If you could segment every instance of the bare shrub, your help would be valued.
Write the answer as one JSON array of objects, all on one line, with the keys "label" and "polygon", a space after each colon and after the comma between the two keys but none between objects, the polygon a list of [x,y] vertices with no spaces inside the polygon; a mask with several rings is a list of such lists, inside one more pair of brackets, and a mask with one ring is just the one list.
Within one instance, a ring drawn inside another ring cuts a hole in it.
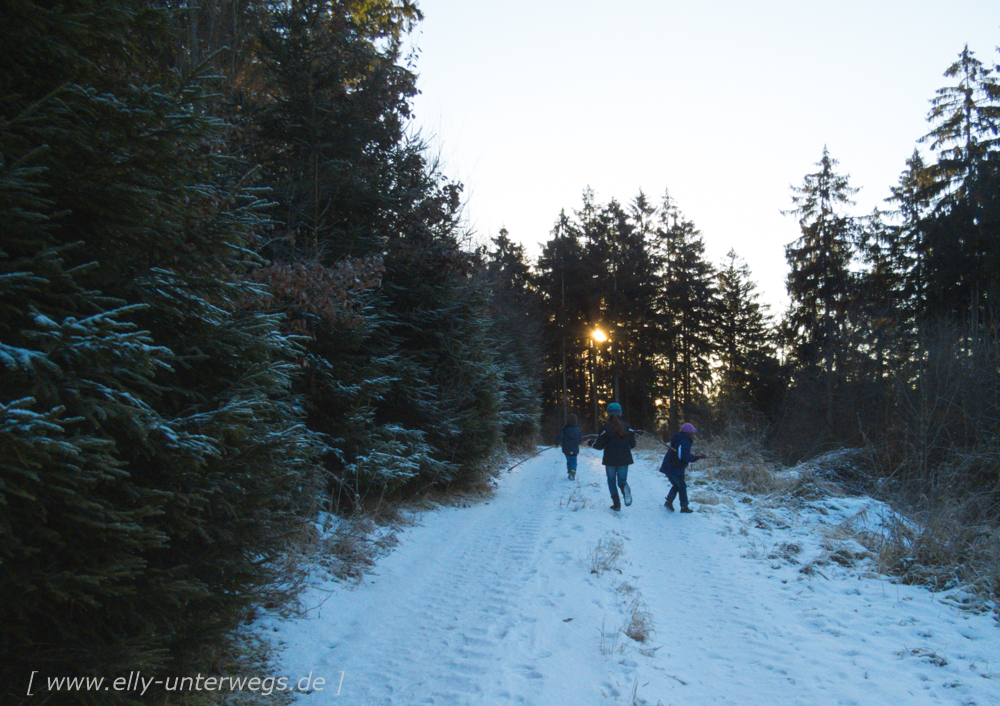
[{"label": "bare shrub", "polygon": [[[925,325],[921,330],[921,355],[911,363],[913,369],[896,379],[896,384],[886,402],[893,410],[894,423],[885,427],[877,437],[881,464],[887,474],[919,486],[923,492],[937,484],[940,466],[951,464],[953,454],[963,449],[980,449],[991,446],[997,451],[997,426],[1000,401],[997,391],[1000,387],[1000,338],[995,331],[989,333],[948,322]],[[965,487],[975,487],[982,479],[995,488],[998,467],[995,455],[991,473],[981,479],[971,476],[965,479]]]}]

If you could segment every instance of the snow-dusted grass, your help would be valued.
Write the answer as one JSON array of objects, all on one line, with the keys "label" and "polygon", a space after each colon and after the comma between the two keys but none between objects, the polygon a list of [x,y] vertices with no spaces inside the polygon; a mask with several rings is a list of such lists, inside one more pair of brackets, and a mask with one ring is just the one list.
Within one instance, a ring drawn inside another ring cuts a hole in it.
[{"label": "snow-dusted grass", "polygon": [[612,530],[599,540],[589,556],[589,565],[591,573],[600,576],[606,572],[614,570],[621,572],[620,566],[624,557],[624,542],[616,531]]},{"label": "snow-dusted grass", "polygon": [[[809,565],[811,571],[826,561],[873,559],[877,570],[908,583],[924,585],[938,591],[961,588],[974,597],[964,600],[971,609],[984,610],[997,598],[1000,587],[1000,531],[978,519],[996,513],[982,508],[995,500],[956,492],[966,481],[960,476],[947,480],[948,469],[941,468],[941,492],[932,498],[920,497],[916,503],[899,492],[894,505],[912,507],[906,517],[885,504],[865,498],[864,504],[840,527],[840,535],[863,545],[862,549],[840,550],[828,547],[827,555]],[[842,448],[786,469],[770,461],[753,441],[733,435],[703,445],[713,457],[705,466],[703,477],[710,485],[721,484],[731,490],[745,492],[757,502],[753,521],[760,527],[774,522],[766,508],[770,505],[799,508],[811,505],[813,511],[824,512],[823,500],[830,498],[859,497],[859,491],[872,482],[871,461],[864,450]],[[708,489],[693,492],[695,499],[707,505],[721,502],[719,496]]]},{"label": "snow-dusted grass", "polygon": [[[880,572],[879,557],[865,538],[889,532],[897,518],[887,507],[863,496],[818,493],[805,468],[759,495],[722,477],[736,471],[702,462],[691,473],[693,515],[670,513],[662,506],[668,483],[657,471],[661,452],[640,452],[629,474],[635,503],[613,514],[599,454],[587,448],[581,456],[576,482],[567,481],[561,454],[551,450],[503,475],[493,496],[463,508],[438,507],[421,514],[418,525],[399,530],[399,546],[357,582],[325,581],[303,595],[304,614],[297,618],[265,617],[255,626],[277,649],[283,675],[323,677],[327,685],[297,699],[311,706],[339,704],[651,704],[1000,704],[1000,632],[992,615],[962,609],[967,592],[960,589],[938,592],[896,582]],[[622,545],[604,571],[592,572],[594,555],[613,547],[612,538]]]}]

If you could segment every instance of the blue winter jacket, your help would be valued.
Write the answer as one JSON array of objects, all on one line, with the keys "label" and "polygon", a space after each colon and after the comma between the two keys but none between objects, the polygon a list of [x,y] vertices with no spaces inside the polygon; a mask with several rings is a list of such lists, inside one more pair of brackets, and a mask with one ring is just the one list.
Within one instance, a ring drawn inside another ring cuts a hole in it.
[{"label": "blue winter jacket", "polygon": [[566,424],[560,432],[557,442],[561,444],[563,453],[567,455],[578,455],[582,438],[582,432],[578,426]]},{"label": "blue winter jacket", "polygon": [[660,468],[660,472],[666,474],[683,475],[688,464],[700,460],[691,453],[692,440],[691,437],[684,433],[678,432],[672,438],[670,442],[670,448],[665,455]]}]

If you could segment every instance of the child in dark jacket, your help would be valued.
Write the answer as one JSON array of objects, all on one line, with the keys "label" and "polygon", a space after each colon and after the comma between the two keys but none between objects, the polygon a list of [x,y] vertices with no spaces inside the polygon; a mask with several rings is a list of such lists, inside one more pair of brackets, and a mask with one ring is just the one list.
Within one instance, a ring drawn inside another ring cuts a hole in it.
[{"label": "child in dark jacket", "polygon": [[603,451],[603,464],[606,468],[607,481],[613,504],[610,509],[620,512],[621,506],[618,491],[620,487],[626,504],[631,506],[632,500],[631,490],[627,483],[628,466],[634,462],[630,451],[636,444],[634,431],[621,418],[622,410],[620,404],[612,403],[607,408],[608,420],[592,443],[592,447]]},{"label": "child in dark jacket", "polygon": [[671,483],[671,488],[667,497],[665,505],[670,511],[674,511],[673,501],[679,494],[681,507],[680,512],[685,513],[694,512],[689,508],[685,477],[685,470],[688,464],[705,458],[705,455],[695,455],[691,453],[691,447],[696,434],[696,429],[691,423],[685,423],[681,427],[679,432],[672,437],[669,450],[665,455],[660,468],[660,472],[665,474]]},{"label": "child in dark jacket", "polygon": [[562,450],[566,458],[568,477],[569,480],[574,480],[577,468],[577,459],[582,438],[582,432],[577,425],[577,416],[574,414],[569,414],[565,425],[560,432],[557,443],[561,444]]}]

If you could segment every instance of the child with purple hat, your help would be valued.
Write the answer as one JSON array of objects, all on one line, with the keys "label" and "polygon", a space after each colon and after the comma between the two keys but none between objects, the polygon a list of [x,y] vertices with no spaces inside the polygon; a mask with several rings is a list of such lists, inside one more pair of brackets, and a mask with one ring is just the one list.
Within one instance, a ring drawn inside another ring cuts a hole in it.
[{"label": "child with purple hat", "polygon": [[670,441],[670,447],[661,463],[660,472],[665,474],[671,483],[671,488],[667,497],[665,505],[670,511],[674,511],[673,501],[678,495],[680,499],[680,513],[689,513],[694,512],[689,508],[685,477],[685,470],[688,464],[705,458],[705,455],[695,455],[691,453],[691,447],[696,434],[696,429],[691,423],[685,423]]}]

